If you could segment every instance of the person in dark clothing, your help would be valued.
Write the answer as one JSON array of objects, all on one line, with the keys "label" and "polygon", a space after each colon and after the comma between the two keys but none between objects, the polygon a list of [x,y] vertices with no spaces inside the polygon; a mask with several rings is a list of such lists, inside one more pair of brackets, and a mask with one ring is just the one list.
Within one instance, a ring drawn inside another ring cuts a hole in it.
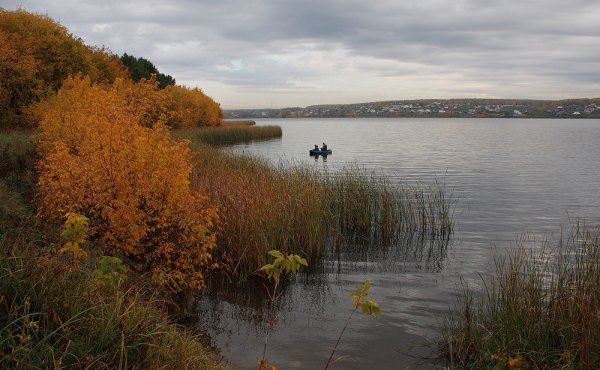
[{"label": "person in dark clothing", "polygon": [[326,145],[323,141],[323,147],[322,145],[321,151],[327,151],[327,143]]},{"label": "person in dark clothing", "polygon": [[318,144],[317,146],[315,143],[315,147],[314,150],[317,151],[319,150]]}]

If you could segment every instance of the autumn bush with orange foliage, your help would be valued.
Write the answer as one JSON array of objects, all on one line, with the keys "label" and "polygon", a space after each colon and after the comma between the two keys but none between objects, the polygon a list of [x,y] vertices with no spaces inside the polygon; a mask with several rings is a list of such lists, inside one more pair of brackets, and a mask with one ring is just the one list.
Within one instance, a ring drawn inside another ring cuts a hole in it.
[{"label": "autumn bush with orange foliage", "polygon": [[164,121],[168,118],[158,108],[164,100],[155,83],[149,82],[134,83],[128,80],[117,79],[114,84],[107,86],[94,85],[88,77],[66,78],[58,94],[36,109],[41,118],[38,149],[42,159],[38,165],[39,179],[38,214],[46,219],[61,222],[67,212],[75,212],[88,218],[90,237],[101,245],[105,253],[125,256],[135,269],[152,271],[153,282],[177,291],[189,288],[201,288],[203,284],[203,271],[210,263],[210,251],[215,245],[215,236],[211,229],[217,216],[216,209],[206,206],[206,196],[190,191],[190,151],[186,143],[172,141]]},{"label": "autumn bush with orange foliage", "polygon": [[127,77],[126,69],[117,56],[105,49],[85,45],[83,40],[70,34],[67,29],[47,16],[29,13],[23,10],[8,11],[0,8],[0,118],[3,124],[13,126],[23,124],[24,110],[30,105],[57,91],[66,77],[79,73],[87,75],[95,82],[112,83],[117,77]]},{"label": "autumn bush with orange foliage", "polygon": [[211,98],[203,93],[199,88],[190,88],[183,86],[170,86],[165,89],[168,99],[168,107],[172,115],[169,121],[169,125],[174,128],[212,127],[220,126],[223,118],[223,113],[220,105]]}]

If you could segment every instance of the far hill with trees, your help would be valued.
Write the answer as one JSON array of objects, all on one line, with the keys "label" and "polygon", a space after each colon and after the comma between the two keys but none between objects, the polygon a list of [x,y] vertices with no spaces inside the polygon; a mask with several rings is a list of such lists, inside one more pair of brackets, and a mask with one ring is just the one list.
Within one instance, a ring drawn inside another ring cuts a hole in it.
[{"label": "far hill with trees", "polygon": [[462,117],[485,118],[600,118],[600,97],[591,99],[541,100],[506,99],[428,99],[387,101],[351,104],[314,105],[303,108],[298,107],[275,109],[253,109],[225,110],[225,118],[356,118],[363,118],[380,117],[384,118],[405,117],[441,118]]}]

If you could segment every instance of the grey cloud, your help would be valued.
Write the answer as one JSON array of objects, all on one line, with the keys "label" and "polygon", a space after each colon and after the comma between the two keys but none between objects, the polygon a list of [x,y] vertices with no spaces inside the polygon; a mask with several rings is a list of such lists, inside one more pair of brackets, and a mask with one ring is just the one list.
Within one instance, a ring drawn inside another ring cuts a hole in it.
[{"label": "grey cloud", "polygon": [[[424,84],[446,75],[456,79],[453,86],[439,86],[441,91],[464,96],[476,92],[498,96],[511,95],[507,87],[516,86],[527,80],[544,85],[543,89],[527,91],[528,97],[565,97],[564,93],[585,95],[597,93],[600,65],[600,5],[596,0],[528,0],[427,0],[411,1],[375,0],[368,2],[355,0],[201,1],[187,0],[143,1],[7,0],[3,6],[11,10],[21,5],[30,11],[46,12],[91,44],[106,45],[119,54],[125,52],[146,57],[180,81],[218,81],[225,86],[246,91],[271,89],[288,90],[293,98],[299,99],[298,91],[316,89],[302,98],[305,102],[320,103],[319,92],[330,94],[338,87],[326,87],[322,81],[380,79],[382,85],[401,82],[403,78],[421,79]],[[472,89],[474,83],[491,87],[488,92]],[[375,97],[376,91],[360,92],[357,86],[356,100],[363,94]],[[398,90],[396,98],[419,92]],[[233,104],[223,95],[224,105]],[[235,60],[239,67],[229,68]],[[289,105],[302,104],[290,100]]]}]

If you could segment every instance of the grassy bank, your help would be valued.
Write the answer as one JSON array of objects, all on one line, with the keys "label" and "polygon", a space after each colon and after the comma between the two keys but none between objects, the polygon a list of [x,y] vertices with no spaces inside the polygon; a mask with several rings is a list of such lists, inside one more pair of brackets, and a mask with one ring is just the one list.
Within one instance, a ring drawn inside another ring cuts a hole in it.
[{"label": "grassy bank", "polygon": [[453,208],[451,198],[438,186],[423,188],[392,184],[386,178],[355,167],[350,167],[335,173],[325,173],[309,167],[289,165],[272,166],[265,161],[251,156],[228,153],[203,145],[194,145],[196,150],[192,178],[192,186],[207,194],[209,198],[219,209],[218,252],[222,260],[228,261],[235,271],[251,272],[266,262],[268,250],[277,249],[310,257],[323,256],[328,246],[342,247],[346,241],[358,239],[380,243],[392,243],[405,238],[405,233],[416,234],[428,239],[449,237],[453,228]]},{"label": "grassy bank", "polygon": [[596,369],[600,367],[600,229],[578,225],[566,243],[552,248],[546,243],[540,248],[531,249],[524,243],[507,255],[496,257],[496,269],[494,278],[479,295],[475,296],[466,289],[462,306],[449,328],[445,346],[445,352],[454,366],[464,368],[557,368],[566,369],[577,368]]},{"label": "grassy bank", "polygon": [[282,136],[282,131],[280,126],[259,126],[235,125],[233,126],[215,127],[196,129],[174,130],[172,136],[178,138],[186,138],[194,142],[202,143],[210,145],[227,145],[244,142],[277,138]]},{"label": "grassy bank", "polygon": [[189,332],[174,326],[168,322],[163,302],[154,297],[140,284],[119,284],[117,269],[123,266],[102,266],[97,258],[91,258],[85,265],[77,266],[62,258],[39,254],[39,247],[17,241],[9,242],[5,240],[0,243],[0,304],[4,313],[0,316],[0,368],[151,368],[180,369],[218,368],[218,364],[204,349],[202,344]]},{"label": "grassy bank", "polygon": [[33,134],[29,132],[0,133],[0,368],[169,368],[217,368],[221,366],[207,353],[197,337],[171,323],[165,301],[150,293],[156,291],[149,288],[148,279],[132,272],[116,273],[124,266],[113,263],[106,266],[102,256],[90,254],[90,258],[81,264],[74,264],[68,257],[58,255],[55,251],[62,243],[58,226],[42,222],[35,217],[33,198],[36,191],[35,163],[37,159]]}]

